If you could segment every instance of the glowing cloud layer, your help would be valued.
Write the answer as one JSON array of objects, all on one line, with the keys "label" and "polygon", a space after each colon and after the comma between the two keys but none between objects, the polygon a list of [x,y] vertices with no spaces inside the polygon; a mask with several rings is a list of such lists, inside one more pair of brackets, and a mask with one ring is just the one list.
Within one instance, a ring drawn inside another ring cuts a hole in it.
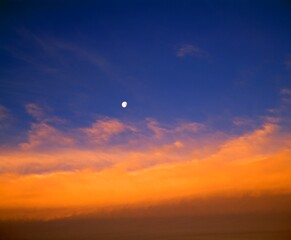
[{"label": "glowing cloud layer", "polygon": [[[230,135],[223,133],[210,131],[204,124],[193,122],[181,122],[171,126],[165,126],[153,119],[147,119],[142,122],[136,123],[124,122],[117,119],[106,118],[97,120],[90,127],[72,129],[68,131],[64,131],[54,126],[53,121],[45,117],[41,110],[32,104],[26,108],[30,114],[36,117],[37,122],[32,124],[26,142],[20,143],[18,147],[2,151],[0,155],[0,204],[2,213],[10,209],[26,209],[69,208],[74,209],[91,208],[100,209],[112,206],[120,206],[128,204],[149,204],[172,199],[182,199],[187,197],[208,196],[214,194],[238,194],[246,192],[257,194],[267,192],[291,192],[291,171],[291,134],[287,131],[283,131],[278,121],[270,118],[258,128],[239,135]],[[8,215],[2,214],[2,218]]]}]

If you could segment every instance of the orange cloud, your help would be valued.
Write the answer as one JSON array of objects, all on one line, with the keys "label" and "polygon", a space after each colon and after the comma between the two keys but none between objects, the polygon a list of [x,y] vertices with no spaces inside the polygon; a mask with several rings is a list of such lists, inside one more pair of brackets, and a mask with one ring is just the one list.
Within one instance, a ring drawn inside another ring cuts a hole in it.
[{"label": "orange cloud", "polygon": [[28,142],[24,143],[21,143],[20,146],[23,149],[31,149],[36,147],[45,146],[43,145],[50,146],[51,144],[56,145],[65,145],[72,144],[74,140],[71,137],[67,136],[60,131],[46,123],[42,122],[38,123],[32,124],[32,127],[28,135]]},{"label": "orange cloud", "polygon": [[84,128],[83,131],[95,142],[105,142],[109,140],[112,136],[117,135],[127,130],[134,131],[135,131],[134,127],[127,125],[116,119],[110,119],[109,118],[102,120],[98,120],[89,128]]},{"label": "orange cloud", "polygon": [[[90,128],[75,129],[67,134],[45,123],[33,124],[28,136],[28,141],[20,145],[20,149],[1,151],[0,156],[0,205],[3,209],[32,208],[46,209],[51,208],[66,208],[83,210],[88,208],[101,209],[111,206],[120,206],[126,204],[147,204],[171,199],[195,196],[206,196],[217,193],[232,194],[239,194],[243,192],[249,192],[256,193],[272,191],[285,191],[290,192],[291,172],[291,133],[282,130],[278,122],[273,121],[264,123],[262,127],[238,136],[227,136],[226,134],[205,132],[204,134],[195,135],[207,127],[197,123],[180,123],[173,126],[163,126],[155,120],[147,120],[143,126],[126,123],[115,119],[97,120]],[[124,141],[111,142],[112,138],[120,138]],[[51,145],[49,149],[42,146]]]}]

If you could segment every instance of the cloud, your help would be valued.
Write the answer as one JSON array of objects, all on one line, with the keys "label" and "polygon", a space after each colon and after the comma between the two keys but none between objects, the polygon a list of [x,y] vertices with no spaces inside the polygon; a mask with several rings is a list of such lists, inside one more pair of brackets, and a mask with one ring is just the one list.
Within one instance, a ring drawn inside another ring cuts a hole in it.
[{"label": "cloud", "polygon": [[48,115],[48,113],[44,111],[44,109],[38,105],[34,103],[25,104],[25,108],[28,114],[34,117],[37,122],[32,123],[27,135],[27,140],[19,144],[20,148],[24,150],[29,150],[38,148],[39,149],[50,148],[60,146],[58,147],[71,146],[75,142],[73,138],[72,134],[65,134],[62,130],[57,128],[58,127],[51,125],[54,124],[65,123],[65,120],[60,118]]},{"label": "cloud", "polygon": [[180,57],[191,56],[202,57],[206,55],[206,53],[201,49],[190,44],[185,44],[187,45],[183,45],[181,48],[180,47],[176,53],[177,56]]},{"label": "cloud", "polygon": [[54,147],[61,146],[65,146],[70,145],[74,143],[74,139],[70,136],[66,135],[54,127],[46,123],[42,122],[40,123],[32,124],[31,130],[29,131],[28,136],[28,141],[20,144],[20,147],[25,150],[33,149],[38,147],[42,147],[46,148],[54,146]]},{"label": "cloud", "polygon": [[37,104],[33,103],[28,103],[30,104],[26,104],[25,107],[26,111],[32,116],[38,120],[39,120],[39,121],[43,119],[45,115],[43,111]]},{"label": "cloud", "polygon": [[60,38],[53,35],[49,35],[45,33],[38,32],[33,32],[27,29],[18,29],[17,32],[20,38],[18,42],[30,43],[28,44],[24,44],[27,48],[23,48],[23,44],[18,45],[12,45],[8,43],[1,48],[14,58],[28,63],[29,67],[35,68],[46,75],[49,74],[55,77],[60,78],[60,77],[65,81],[71,82],[78,70],[72,66],[77,65],[86,65],[88,69],[100,71],[107,76],[109,81],[121,85],[138,98],[142,94],[141,82],[133,81],[133,79],[126,76],[121,76],[118,68],[112,64],[112,62],[101,54],[96,44],[93,45],[82,38],[86,42],[76,42],[72,39]]},{"label": "cloud", "polygon": [[[41,152],[31,151],[26,151],[14,153],[2,153],[0,157],[1,161],[0,165],[1,167],[0,174],[17,174],[23,176],[27,176],[31,175],[36,176],[44,176],[48,174],[65,173],[76,173],[74,172],[90,169],[96,172],[100,171],[111,166],[115,155],[114,153],[112,154],[100,151],[78,150],[71,149],[64,150],[53,152],[49,152],[45,151]],[[9,162],[4,160],[9,158]]]},{"label": "cloud", "polygon": [[248,118],[239,117],[235,117],[232,122],[235,126],[240,127],[244,127],[242,126],[249,127],[254,126],[254,121],[252,119]]},{"label": "cloud", "polygon": [[[112,67],[103,57],[94,50],[83,47],[73,43],[73,42],[60,39],[45,35],[37,34],[25,29],[22,29],[17,31],[23,40],[30,41],[35,43],[36,50],[43,52],[41,55],[33,55],[30,50],[29,54],[25,50],[12,48],[10,47],[6,48],[13,56],[17,58],[28,62],[34,65],[47,72],[54,73],[59,72],[59,70],[65,66],[70,67],[72,57],[77,59],[79,61],[84,61],[96,67],[107,74],[111,76],[113,75]],[[43,58],[38,56],[43,56],[43,55],[54,60],[54,64],[50,66],[47,65],[47,61],[43,64]]]},{"label": "cloud", "polygon": [[[105,146],[96,149],[66,148],[57,151],[53,149],[43,152],[32,151],[28,152],[16,151],[1,153],[0,158],[2,172],[0,176],[1,205],[7,208],[16,207],[30,207],[45,208],[65,206],[75,209],[84,207],[101,208],[126,204],[153,203],[175,198],[184,198],[192,196],[206,196],[217,193],[238,194],[245,192],[290,191],[290,147],[290,134],[280,132],[280,125],[265,123],[262,127],[239,136],[229,137],[216,143],[213,139],[215,135],[201,139],[202,145],[197,144],[195,140],[191,141],[180,140],[167,144],[157,145],[147,149],[135,150],[118,147]],[[213,144],[217,148],[210,148]]]},{"label": "cloud", "polygon": [[281,89],[280,93],[283,95],[291,95],[291,89],[287,88],[282,88],[284,89]]},{"label": "cloud", "polygon": [[187,133],[196,133],[204,129],[205,129],[205,125],[200,123],[194,122],[183,122],[179,124],[177,124],[179,125],[175,127],[177,128],[174,128],[173,132],[180,133],[186,132]]},{"label": "cloud", "polygon": [[160,138],[164,136],[168,131],[167,129],[159,125],[159,123],[154,119],[148,118],[147,121],[147,128],[152,131],[152,132],[154,135],[154,137],[159,139]]},{"label": "cloud", "polygon": [[283,90],[282,88],[280,92],[281,96],[281,99],[283,107],[289,107],[291,104],[291,89],[287,88],[283,88]]},{"label": "cloud", "polygon": [[146,125],[149,130],[153,133],[153,138],[158,139],[167,138],[172,139],[173,134],[174,135],[178,136],[192,134],[199,132],[205,129],[205,127],[202,123],[192,122],[180,122],[175,125],[169,126],[162,126],[159,122],[154,119],[150,118],[149,118],[147,119],[146,120]]},{"label": "cloud", "polygon": [[289,59],[285,61],[285,66],[286,64],[287,69],[291,69],[291,59]]},{"label": "cloud", "polygon": [[241,194],[247,192],[255,193],[281,191],[290,192],[291,170],[290,165],[291,133],[282,126],[281,122],[269,117],[263,118],[263,124],[245,132],[235,135],[212,130],[204,124],[190,121],[181,121],[171,124],[166,124],[151,118],[138,122],[130,122],[112,118],[97,119],[88,127],[78,127],[64,130],[43,120],[43,111],[34,105],[30,105],[26,108],[40,120],[32,124],[27,136],[27,140],[16,147],[0,151],[0,205],[7,209],[36,207],[40,209],[61,208],[65,205],[73,209],[81,209],[85,207],[102,209],[111,206],[118,206],[130,204],[150,204],[171,199],[181,199],[196,196],[202,197],[214,194]]},{"label": "cloud", "polygon": [[112,137],[120,134],[126,131],[136,131],[136,129],[132,126],[130,124],[126,124],[116,119],[106,118],[105,119],[99,120],[93,123],[91,127],[87,128],[83,128],[82,130],[90,139],[91,140],[96,143],[105,142],[109,141]]},{"label": "cloud", "polygon": [[2,121],[8,118],[9,114],[7,108],[3,107],[5,106],[0,105],[0,121]]},{"label": "cloud", "polygon": [[5,128],[9,126],[10,123],[13,118],[9,110],[5,107],[1,105],[0,106],[0,130]]}]

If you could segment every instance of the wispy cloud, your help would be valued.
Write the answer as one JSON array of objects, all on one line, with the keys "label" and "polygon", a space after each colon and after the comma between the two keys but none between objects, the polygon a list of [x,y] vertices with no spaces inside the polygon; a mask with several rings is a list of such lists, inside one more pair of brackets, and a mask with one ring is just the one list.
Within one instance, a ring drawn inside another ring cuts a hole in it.
[{"label": "wispy cloud", "polygon": [[11,114],[7,108],[1,105],[0,106],[0,130],[8,126],[10,123],[12,119],[12,115]]},{"label": "wispy cloud", "polygon": [[45,115],[43,111],[37,104],[33,103],[28,103],[30,104],[26,104],[25,107],[26,111],[32,116],[36,118],[36,119],[40,121],[43,120],[43,119]]},{"label": "wispy cloud", "polygon": [[232,122],[235,126],[240,127],[244,126],[248,127],[250,126],[254,126],[254,121],[252,119],[248,118],[239,117],[235,117]]},{"label": "wispy cloud", "polygon": [[[108,80],[118,84],[129,90],[135,96],[139,98],[142,91],[140,87],[141,82],[133,81],[119,72],[118,66],[114,66],[111,61],[98,51],[98,45],[91,46],[85,42],[77,43],[72,39],[61,38],[39,32],[37,33],[31,31],[27,29],[22,29],[17,31],[18,34],[21,39],[21,42],[26,42],[27,47],[23,49],[23,45],[8,45],[3,47],[3,49],[10,53],[11,56],[25,62],[32,67],[34,67],[39,71],[59,78],[60,76],[64,79],[72,79],[71,73],[75,73],[79,71],[79,69],[72,66],[72,62],[76,65],[85,65],[93,71],[97,70],[108,76]],[[136,94],[136,89],[140,89],[139,94]]]},{"label": "wispy cloud", "polygon": [[114,72],[109,62],[94,49],[89,49],[84,46],[77,45],[70,41],[56,38],[52,36],[48,36],[44,34],[37,34],[30,31],[26,29],[21,29],[17,31],[17,32],[24,42],[25,41],[32,43],[30,50],[25,49],[21,46],[5,46],[1,48],[7,51],[14,57],[18,59],[36,67],[42,71],[46,72],[51,74],[60,73],[64,67],[71,68],[71,62],[72,58],[79,62],[86,62],[102,71],[110,76],[114,76]]},{"label": "wispy cloud", "polygon": [[190,44],[186,44],[179,48],[177,52],[176,53],[177,56],[180,57],[190,56],[199,57],[204,57],[206,56],[206,52],[200,48]]},{"label": "wispy cloud", "polygon": [[7,119],[8,115],[8,111],[7,108],[3,107],[5,106],[0,105],[0,121]]},{"label": "wispy cloud", "polygon": [[284,62],[287,69],[291,69],[291,58],[289,55],[289,58]]},{"label": "wispy cloud", "polygon": [[282,88],[284,89],[281,89],[280,93],[283,95],[291,95],[291,89],[287,88]]},{"label": "wispy cloud", "polygon": [[171,139],[171,135],[177,134],[178,135],[184,134],[184,135],[196,133],[205,129],[205,125],[201,123],[195,122],[180,122],[173,126],[162,126],[159,122],[154,119],[150,118],[146,119],[146,125],[149,130],[153,133],[153,137],[156,139],[167,138]]},{"label": "wispy cloud", "polygon": [[74,141],[75,140],[71,137],[66,135],[60,131],[47,123],[41,122],[42,123],[32,124],[31,130],[29,132],[28,137],[28,141],[24,143],[21,143],[20,146],[23,149],[33,149],[37,147],[43,147],[47,148],[52,146],[64,146],[71,145]]},{"label": "wispy cloud", "polygon": [[105,119],[99,120],[93,123],[91,127],[82,129],[89,139],[96,143],[105,142],[106,142],[113,136],[114,136],[118,135],[127,131],[133,132],[136,131],[135,127],[131,126],[130,124],[126,124],[116,119],[106,118]]},{"label": "wispy cloud", "polygon": [[283,90],[282,88],[280,92],[281,94],[281,100],[284,106],[289,107],[291,104],[291,89],[287,88],[283,88]]}]

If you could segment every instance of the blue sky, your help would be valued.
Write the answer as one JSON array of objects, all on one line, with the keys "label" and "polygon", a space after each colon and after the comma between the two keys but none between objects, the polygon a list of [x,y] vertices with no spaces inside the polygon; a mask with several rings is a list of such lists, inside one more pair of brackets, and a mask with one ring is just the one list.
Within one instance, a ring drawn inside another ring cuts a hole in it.
[{"label": "blue sky", "polygon": [[[27,112],[26,105],[33,103],[43,109],[46,113],[68,121],[60,128],[87,126],[100,117],[108,117],[131,121],[141,121],[148,118],[153,118],[165,124],[171,124],[178,121],[191,121],[211,124],[213,128],[225,131],[237,127],[232,124],[235,119],[249,119],[254,122],[269,114],[271,109],[278,109],[282,104],[281,89],[290,89],[291,85],[291,23],[290,4],[282,1],[44,1],[5,1],[0,5],[1,17],[0,62],[0,101],[2,112],[9,116],[11,123],[2,126],[3,142],[7,135],[17,137],[22,131],[27,132],[33,119]],[[128,100],[128,108],[122,109],[120,105],[123,100]]]}]

